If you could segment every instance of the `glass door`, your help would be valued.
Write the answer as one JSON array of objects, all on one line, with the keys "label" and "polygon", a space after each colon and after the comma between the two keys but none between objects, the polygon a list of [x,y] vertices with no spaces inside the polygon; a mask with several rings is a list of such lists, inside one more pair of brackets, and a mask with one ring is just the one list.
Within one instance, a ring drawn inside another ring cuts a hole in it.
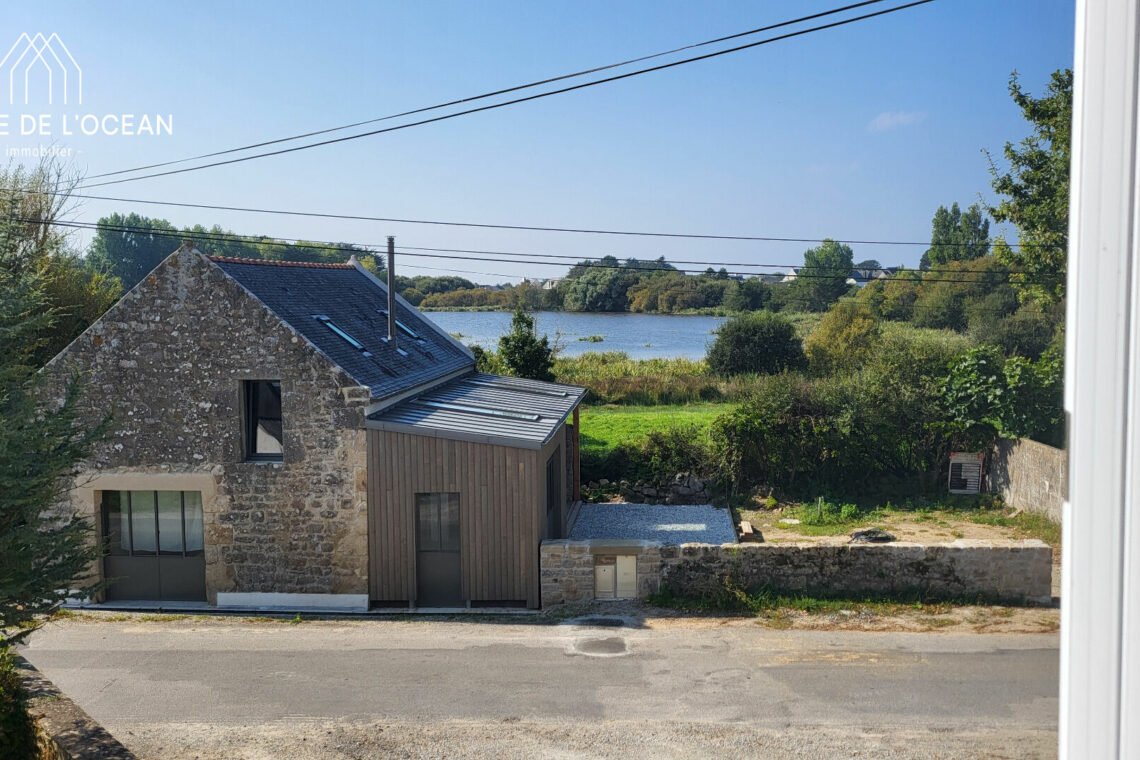
[{"label": "glass door", "polygon": [[104,561],[105,578],[109,583],[106,593],[107,600],[202,601],[206,599],[202,501],[200,491],[102,491],[102,520],[107,552]]}]

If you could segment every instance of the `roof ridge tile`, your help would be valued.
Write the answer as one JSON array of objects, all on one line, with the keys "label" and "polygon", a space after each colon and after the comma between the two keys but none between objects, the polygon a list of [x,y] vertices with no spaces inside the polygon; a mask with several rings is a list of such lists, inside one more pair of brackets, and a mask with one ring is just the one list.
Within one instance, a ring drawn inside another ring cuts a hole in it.
[{"label": "roof ridge tile", "polygon": [[302,267],[328,269],[355,269],[354,265],[347,263],[335,263],[291,261],[257,259],[211,255],[206,254],[207,259],[216,262],[273,266]]}]

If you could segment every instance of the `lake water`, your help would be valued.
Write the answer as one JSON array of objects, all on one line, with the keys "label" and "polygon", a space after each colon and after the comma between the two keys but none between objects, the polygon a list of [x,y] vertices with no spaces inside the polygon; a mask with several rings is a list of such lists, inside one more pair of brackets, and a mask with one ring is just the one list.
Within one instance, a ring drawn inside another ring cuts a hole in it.
[{"label": "lake water", "polygon": [[[564,347],[563,355],[573,356],[588,352],[623,351],[633,358],[702,358],[715,336],[710,333],[726,320],[721,317],[620,313],[537,312],[534,316],[540,334],[545,333],[554,341],[556,334]],[[428,312],[424,315],[450,333],[461,333],[460,341],[466,344],[474,343],[487,348],[497,348],[499,338],[510,329],[511,314],[503,312]],[[601,335],[605,339],[600,342],[579,341],[579,337]]]}]

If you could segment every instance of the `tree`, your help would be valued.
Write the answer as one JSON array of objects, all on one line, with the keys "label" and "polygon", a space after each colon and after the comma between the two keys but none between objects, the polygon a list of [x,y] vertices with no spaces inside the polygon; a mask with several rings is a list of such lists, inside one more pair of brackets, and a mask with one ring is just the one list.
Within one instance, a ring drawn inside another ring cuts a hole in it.
[{"label": "tree", "polygon": [[920,264],[921,269],[928,269],[942,266],[951,261],[969,261],[985,256],[989,253],[989,221],[978,204],[971,205],[963,214],[955,201],[949,210],[940,205],[935,213],[932,223],[931,247],[923,254]]},{"label": "tree", "polygon": [[864,269],[875,270],[879,270],[883,269],[881,263],[875,259],[869,259],[858,262],[854,265],[854,269],[860,270]]},{"label": "tree", "polygon": [[578,276],[565,282],[564,308],[569,311],[590,311],[613,312],[626,311],[628,306],[627,292],[636,280],[636,273],[627,268],[605,268],[597,266],[589,266]]},{"label": "tree", "polygon": [[1045,305],[1058,302],[1064,297],[1064,273],[1068,238],[1068,213],[1073,71],[1066,69],[1053,72],[1044,97],[1034,98],[1023,90],[1015,71],[1009,83],[1010,94],[1032,128],[1031,134],[1019,144],[1007,143],[1002,151],[1010,169],[1002,173],[991,159],[992,187],[1002,198],[998,205],[986,209],[996,221],[1013,223],[1019,232],[1019,246],[996,245],[995,252],[1002,262],[1020,271],[1014,278],[1022,299]]},{"label": "tree", "polygon": [[88,269],[74,251],[64,250],[40,260],[37,274],[48,308],[54,313],[54,318],[32,356],[32,363],[37,366],[43,365],[67,346],[119,299],[122,289],[119,279]]},{"label": "tree", "polygon": [[772,289],[770,285],[758,277],[752,277],[736,282],[735,286],[726,293],[723,303],[724,307],[732,311],[754,311],[762,309],[768,304],[772,297]]},{"label": "tree", "polygon": [[791,284],[790,303],[803,310],[824,311],[848,291],[847,281],[851,275],[853,267],[853,250],[848,246],[827,238],[821,245],[805,251],[804,258],[805,264]]},{"label": "tree", "polygon": [[65,490],[62,484],[105,431],[107,422],[86,428],[78,422],[77,404],[83,386],[75,373],[63,379],[63,402],[57,407],[39,399],[49,381],[30,360],[55,316],[33,277],[0,273],[0,344],[6,348],[0,355],[0,651],[27,636],[38,624],[39,617],[56,611],[67,598],[88,596],[96,587],[86,576],[91,564],[101,555],[90,524],[77,514],[57,508]]},{"label": "tree", "polygon": [[814,371],[822,376],[840,370],[850,371],[856,369],[865,363],[878,343],[882,331],[867,305],[855,302],[839,302],[827,312],[805,342],[804,351]]},{"label": "tree", "polygon": [[[135,212],[125,215],[115,213],[98,220],[96,233],[88,250],[86,262],[95,270],[118,278],[127,290],[131,289],[171,253],[179,247],[180,232],[166,220],[141,216]],[[129,227],[132,231],[125,231],[122,227]]]},{"label": "tree", "polygon": [[801,343],[792,324],[785,319],[770,312],[756,312],[735,317],[721,325],[717,332],[717,336],[707,355],[709,370],[718,375],[727,376],[750,373],[769,374],[797,368],[803,365],[803,352]]},{"label": "tree", "polygon": [[948,430],[962,447],[975,451],[989,451],[1000,434],[1009,437],[1032,437],[1060,443],[1063,415],[1061,393],[1063,375],[1059,353],[1052,350],[1035,363],[1021,357],[1004,358],[996,347],[980,346],[970,350],[954,362],[939,391],[939,398],[945,410]]},{"label": "tree", "polygon": [[554,379],[552,371],[554,360],[554,351],[550,345],[547,336],[537,337],[534,318],[521,311],[515,311],[512,320],[510,332],[500,337],[498,355],[505,371],[514,376],[537,380],[550,381]]},{"label": "tree", "polygon": [[43,301],[43,308],[54,315],[54,319],[44,327],[28,359],[32,365],[40,366],[65,347],[117,300],[122,290],[117,278],[92,270],[81,260],[55,222],[67,207],[69,190],[73,183],[67,176],[66,170],[54,163],[45,162],[33,169],[19,168],[0,172],[0,268],[7,276],[32,278]]}]

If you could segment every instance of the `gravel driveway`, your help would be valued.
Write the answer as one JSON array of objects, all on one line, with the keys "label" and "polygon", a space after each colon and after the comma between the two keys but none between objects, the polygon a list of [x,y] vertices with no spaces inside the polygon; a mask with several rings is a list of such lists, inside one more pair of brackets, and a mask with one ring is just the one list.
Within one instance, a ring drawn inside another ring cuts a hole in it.
[{"label": "gravel driveway", "polygon": [[660,505],[621,503],[600,503],[596,504],[583,504],[569,536],[570,540],[611,539],[652,540],[672,544],[695,543],[723,544],[736,542],[736,537],[730,511],[708,505]]}]

